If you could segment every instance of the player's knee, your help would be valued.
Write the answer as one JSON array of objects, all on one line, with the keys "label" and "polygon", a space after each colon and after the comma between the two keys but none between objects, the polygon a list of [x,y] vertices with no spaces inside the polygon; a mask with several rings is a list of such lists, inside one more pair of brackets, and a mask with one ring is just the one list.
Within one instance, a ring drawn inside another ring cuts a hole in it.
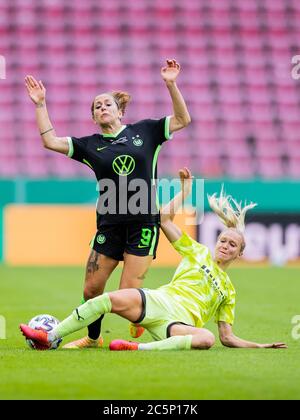
[{"label": "player's knee", "polygon": [[92,285],[86,285],[84,289],[84,298],[86,301],[95,297],[101,294],[100,292],[99,294],[99,289],[91,286]]},{"label": "player's knee", "polygon": [[[128,319],[137,319],[139,318],[142,304],[141,296],[139,292],[135,289],[127,289],[125,290],[118,290],[108,293],[109,297],[111,301],[112,308],[111,312],[116,313]],[[130,318],[126,317],[130,315]]]},{"label": "player's knee", "polygon": [[207,330],[205,332],[203,344],[205,349],[208,349],[212,347],[215,343],[215,338],[214,334]]},{"label": "player's knee", "polygon": [[204,329],[201,332],[201,334],[196,335],[194,340],[194,344],[193,347],[196,348],[201,349],[205,349],[207,350],[211,348],[215,343],[215,335],[208,330]]}]

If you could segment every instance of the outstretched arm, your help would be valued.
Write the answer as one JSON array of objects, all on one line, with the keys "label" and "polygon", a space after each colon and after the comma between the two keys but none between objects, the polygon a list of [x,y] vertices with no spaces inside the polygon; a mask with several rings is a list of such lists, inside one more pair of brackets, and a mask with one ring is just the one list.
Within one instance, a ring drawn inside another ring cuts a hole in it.
[{"label": "outstretched arm", "polygon": [[227,347],[236,348],[277,348],[275,349],[283,348],[287,348],[287,345],[283,343],[277,343],[263,344],[247,341],[237,337],[233,333],[231,325],[223,321],[219,321],[218,323],[219,337],[222,344]]},{"label": "outstretched arm", "polygon": [[184,169],[180,169],[179,174],[181,181],[181,191],[167,204],[162,208],[161,213],[161,227],[168,240],[171,242],[173,242],[177,240],[181,237],[182,233],[181,229],[177,225],[172,222],[179,208],[183,206],[184,201],[190,193],[192,188],[192,175],[190,170],[185,167]]},{"label": "outstretched arm", "polygon": [[173,114],[170,120],[170,125],[169,129],[171,133],[180,129],[187,126],[191,122],[191,118],[187,109],[186,104],[182,95],[176,84],[176,79],[180,71],[180,66],[175,59],[167,60],[167,65],[161,69],[161,73],[162,77],[165,82],[170,94],[173,106]]},{"label": "outstretched arm", "polygon": [[41,81],[37,81],[31,76],[26,76],[25,80],[25,84],[29,96],[34,103],[36,107],[36,117],[37,123],[43,142],[44,147],[48,149],[56,151],[64,154],[68,154],[69,150],[69,145],[67,137],[57,137],[53,126],[50,121],[46,105],[46,90]]}]

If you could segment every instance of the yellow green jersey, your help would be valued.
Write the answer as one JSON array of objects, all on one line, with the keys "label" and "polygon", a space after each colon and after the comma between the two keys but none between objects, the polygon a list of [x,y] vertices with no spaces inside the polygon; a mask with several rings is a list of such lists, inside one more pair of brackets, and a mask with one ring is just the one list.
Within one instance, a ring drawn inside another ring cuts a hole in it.
[{"label": "yellow green jersey", "polygon": [[194,325],[200,328],[210,319],[214,316],[215,322],[223,321],[232,325],[234,321],[235,297],[235,290],[228,276],[214,261],[209,249],[205,246],[197,242],[185,233],[179,239],[171,244],[183,257],[170,283],[159,288],[158,290],[164,293],[165,296],[169,296],[178,303],[178,305],[184,308],[183,312],[188,311],[194,320]]}]

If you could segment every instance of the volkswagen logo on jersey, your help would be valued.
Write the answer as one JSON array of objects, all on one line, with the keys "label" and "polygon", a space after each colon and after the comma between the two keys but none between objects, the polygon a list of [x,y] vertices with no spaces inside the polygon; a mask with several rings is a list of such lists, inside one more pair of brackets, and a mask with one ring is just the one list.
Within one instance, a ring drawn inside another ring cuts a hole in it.
[{"label": "volkswagen logo on jersey", "polygon": [[132,173],[135,168],[135,161],[131,156],[127,155],[120,155],[113,160],[112,166],[115,173],[121,176],[127,176]]}]

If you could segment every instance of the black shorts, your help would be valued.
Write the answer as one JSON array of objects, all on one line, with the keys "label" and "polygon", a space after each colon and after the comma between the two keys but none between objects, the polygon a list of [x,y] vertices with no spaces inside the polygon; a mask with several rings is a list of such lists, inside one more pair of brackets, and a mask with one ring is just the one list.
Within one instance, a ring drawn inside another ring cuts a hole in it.
[{"label": "black shorts", "polygon": [[95,250],[96,252],[120,261],[124,260],[124,252],[138,256],[145,256],[152,255],[155,260],[156,256],[156,251],[159,239],[159,224],[149,223],[133,223],[127,224],[125,223],[121,225],[102,225],[91,242],[91,248]]}]

